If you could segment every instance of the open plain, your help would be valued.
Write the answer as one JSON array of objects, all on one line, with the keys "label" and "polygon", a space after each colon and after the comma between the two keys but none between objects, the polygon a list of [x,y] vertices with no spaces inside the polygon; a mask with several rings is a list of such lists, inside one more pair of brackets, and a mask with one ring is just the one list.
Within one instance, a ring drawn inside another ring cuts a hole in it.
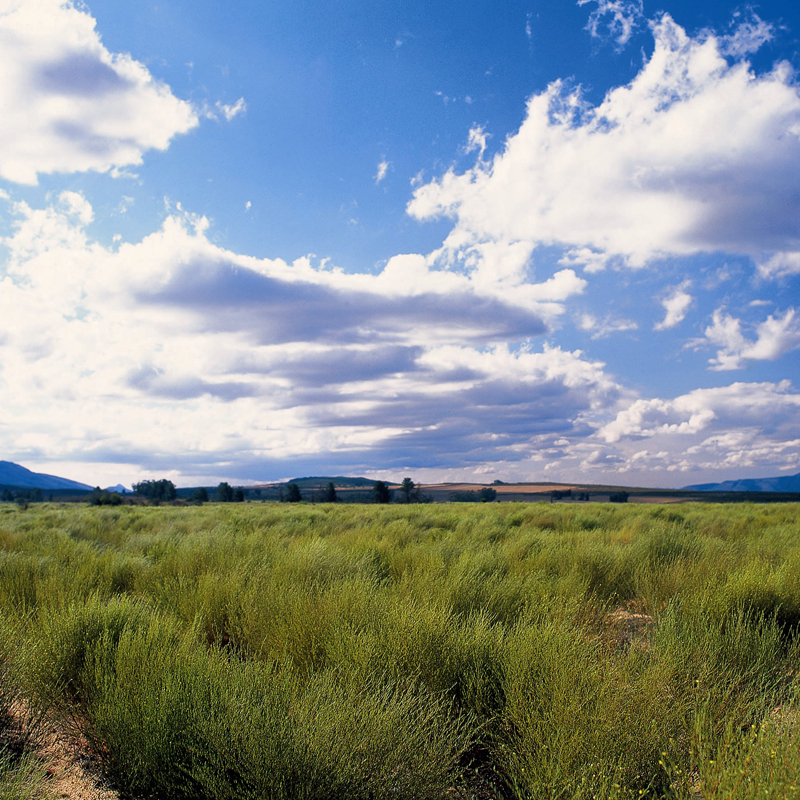
[{"label": "open plain", "polygon": [[795,723],[800,616],[800,508],[795,504],[680,505],[552,504],[548,502],[390,506],[239,504],[176,507],[0,506],[0,701],[5,721],[0,777],[0,798],[88,796],[144,798],[571,798],[785,798],[799,795],[800,751]]}]

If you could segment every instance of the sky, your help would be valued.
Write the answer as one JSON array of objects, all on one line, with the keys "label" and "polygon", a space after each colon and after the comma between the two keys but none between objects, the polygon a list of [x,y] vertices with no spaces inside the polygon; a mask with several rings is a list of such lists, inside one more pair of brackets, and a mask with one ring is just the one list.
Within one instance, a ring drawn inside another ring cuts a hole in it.
[{"label": "sky", "polygon": [[800,472],[800,8],[795,0],[769,0],[753,6],[706,0],[528,0],[270,2],[0,0],[0,458],[98,486],[167,477],[180,486],[257,483],[307,475],[353,475],[421,481],[557,481],[669,487]]}]

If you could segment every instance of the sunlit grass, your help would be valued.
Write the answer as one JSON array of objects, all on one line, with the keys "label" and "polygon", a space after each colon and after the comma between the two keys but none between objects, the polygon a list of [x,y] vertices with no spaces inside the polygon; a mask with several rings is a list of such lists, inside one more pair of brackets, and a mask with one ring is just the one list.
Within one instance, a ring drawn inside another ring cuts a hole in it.
[{"label": "sunlit grass", "polygon": [[797,505],[674,506],[544,505],[348,506],[209,505],[189,508],[0,507],[0,636],[1,702],[7,707],[20,692],[33,709],[87,737],[110,780],[134,795],[195,798],[442,798],[488,772],[507,797],[619,798],[636,797],[756,797],[737,777],[742,771],[770,797],[792,796],[800,765],[793,723],[800,615],[800,525]]}]

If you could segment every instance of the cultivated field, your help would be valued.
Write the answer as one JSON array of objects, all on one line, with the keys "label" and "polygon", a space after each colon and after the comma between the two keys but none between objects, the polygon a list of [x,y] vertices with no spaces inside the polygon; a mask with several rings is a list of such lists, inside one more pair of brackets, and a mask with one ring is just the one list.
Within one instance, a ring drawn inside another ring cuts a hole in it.
[{"label": "cultivated field", "polygon": [[800,644],[800,507],[796,505],[502,504],[398,506],[236,504],[198,507],[0,507],[0,713],[6,718],[0,757],[0,799],[66,795],[52,764],[41,758],[55,740],[103,784],[104,797],[252,799],[597,798],[782,798],[800,796],[800,736],[796,706]]}]

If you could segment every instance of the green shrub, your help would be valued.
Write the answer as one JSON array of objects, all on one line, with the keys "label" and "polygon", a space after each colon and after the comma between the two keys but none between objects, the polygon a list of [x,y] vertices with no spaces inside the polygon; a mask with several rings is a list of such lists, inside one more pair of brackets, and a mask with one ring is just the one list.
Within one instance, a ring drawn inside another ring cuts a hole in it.
[{"label": "green shrub", "polygon": [[0,746],[0,800],[42,800],[50,795],[44,784],[46,773],[45,767],[30,753],[24,754],[20,757],[16,757]]},{"label": "green shrub", "polygon": [[567,621],[540,619],[521,622],[508,651],[504,720],[509,734],[495,744],[496,755],[505,768],[517,798],[562,797],[579,798],[636,796],[665,782],[659,763],[659,754],[681,730],[684,714],[680,701],[670,697],[664,679],[643,654],[631,650],[624,659],[604,651],[601,642]]}]

